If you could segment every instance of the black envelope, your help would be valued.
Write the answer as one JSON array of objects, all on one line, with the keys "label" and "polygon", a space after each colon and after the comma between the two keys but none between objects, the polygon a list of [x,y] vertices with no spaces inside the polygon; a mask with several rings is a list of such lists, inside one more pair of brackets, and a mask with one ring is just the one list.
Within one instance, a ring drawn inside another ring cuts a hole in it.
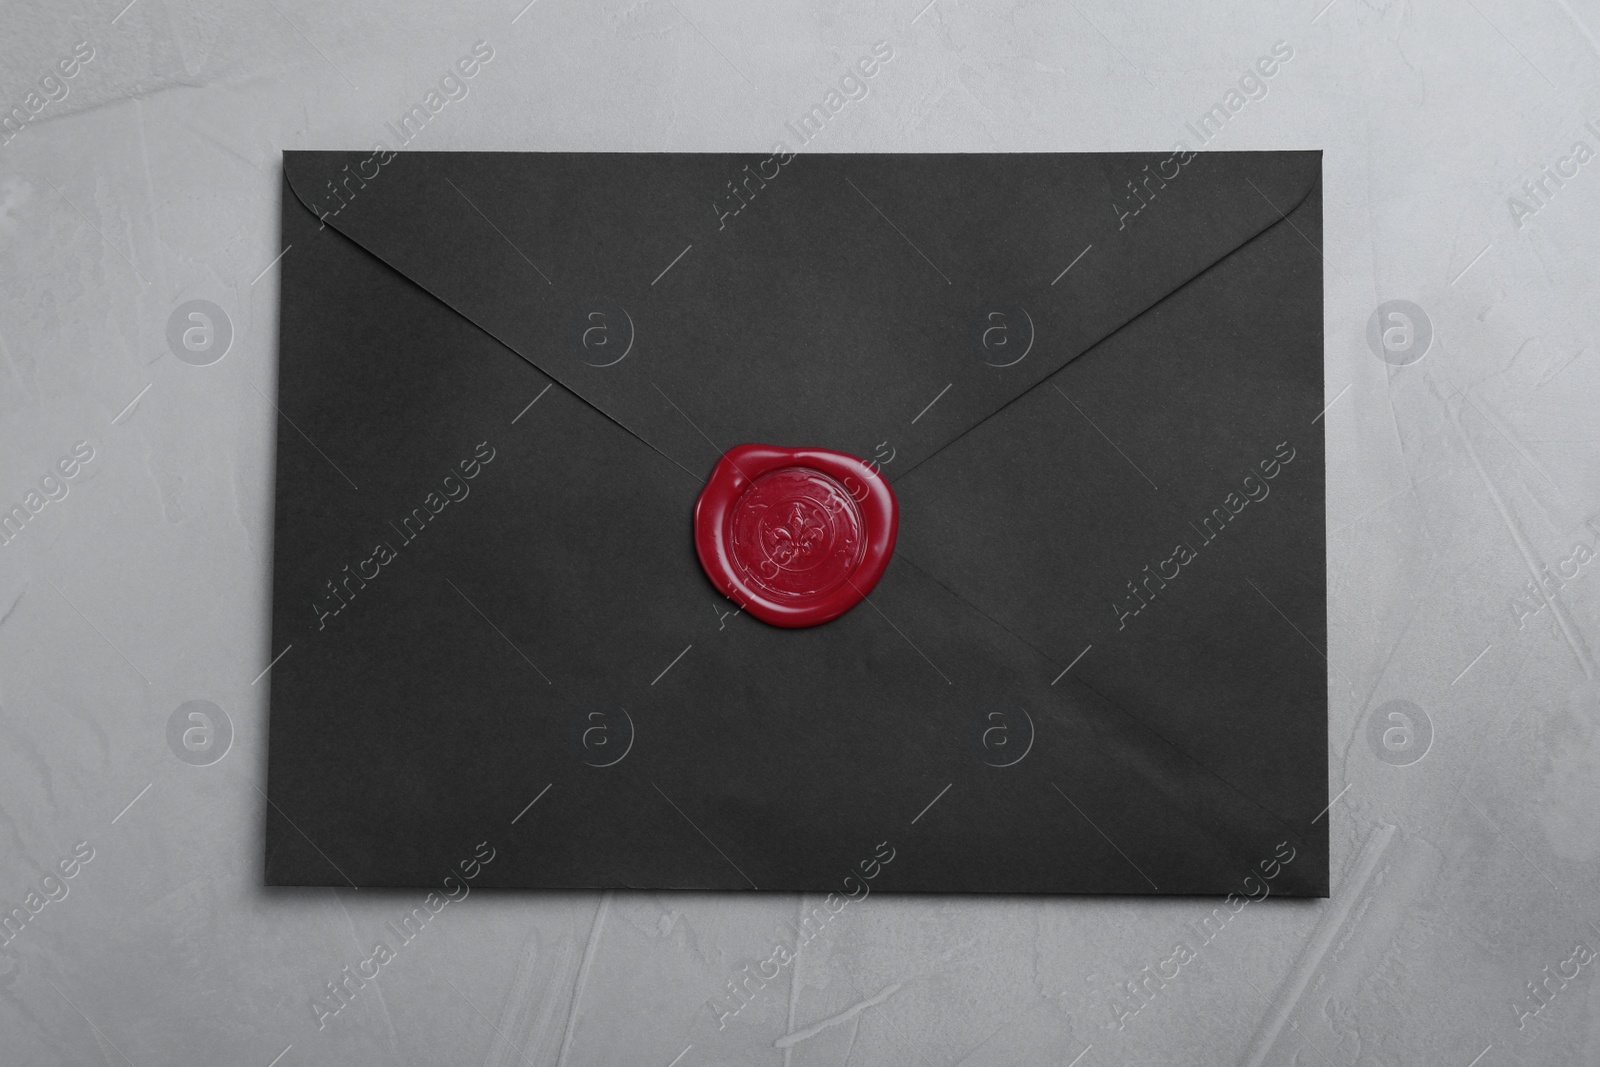
[{"label": "black envelope", "polygon": [[[277,885],[433,886],[467,869],[485,886],[817,890],[1173,894],[1328,893],[1320,153],[909,155],[288,152],[284,161],[282,278],[266,882]],[[692,507],[721,452],[750,442],[845,451],[877,464],[900,502],[899,547],[868,600],[824,626],[780,630],[717,594],[694,554]]]}]

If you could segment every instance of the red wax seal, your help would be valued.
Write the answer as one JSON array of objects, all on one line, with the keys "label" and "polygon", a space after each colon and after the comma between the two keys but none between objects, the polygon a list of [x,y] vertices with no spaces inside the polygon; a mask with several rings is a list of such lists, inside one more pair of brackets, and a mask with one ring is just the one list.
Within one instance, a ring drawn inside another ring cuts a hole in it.
[{"label": "red wax seal", "polygon": [[789,449],[746,443],[723,454],[695,505],[694,523],[696,550],[707,575],[719,590],[761,620],[786,628],[806,627],[830,621],[852,608],[872,590],[886,569],[895,544],[898,522],[897,505],[892,490],[873,467],[852,455],[821,449]]}]

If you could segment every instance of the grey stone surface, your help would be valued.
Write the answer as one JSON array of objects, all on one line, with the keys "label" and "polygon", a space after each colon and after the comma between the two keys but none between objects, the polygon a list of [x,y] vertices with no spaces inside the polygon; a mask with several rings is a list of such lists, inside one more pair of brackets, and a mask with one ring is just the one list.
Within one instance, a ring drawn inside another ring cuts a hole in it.
[{"label": "grey stone surface", "polygon": [[[1575,142],[1600,152],[1600,5],[1582,0],[1108,5],[983,2],[745,5],[716,0],[369,3],[11,3],[0,32],[0,107],[56,95],[0,153],[0,506],[45,501],[0,554],[0,909],[38,908],[0,951],[0,1060],[7,1064],[784,1064],[1571,1064],[1600,1062],[1599,906],[1600,760],[1595,674],[1600,526],[1597,318],[1600,161],[1575,162]],[[1332,900],[1251,903],[1182,963],[1167,963],[1215,901],[872,898],[850,907],[724,1029],[708,1004],[740,967],[765,959],[814,898],[677,894],[476,894],[445,909],[320,1027],[314,1004],[423,893],[261,888],[268,594],[274,410],[278,167],[283,148],[366,148],[480,39],[496,57],[412,142],[422,149],[746,150],[761,153],[877,40],[892,41],[897,57],[827,128],[818,151],[1149,150],[1169,148],[1279,40],[1294,54],[1228,121],[1211,148],[1325,148],[1326,376],[1328,387]],[[1432,344],[1415,363],[1373,350],[1368,320],[1395,299],[1424,309]],[[207,323],[186,317],[195,300],[221,308],[232,342],[213,362]],[[71,79],[42,85],[81,40],[94,52]]]}]

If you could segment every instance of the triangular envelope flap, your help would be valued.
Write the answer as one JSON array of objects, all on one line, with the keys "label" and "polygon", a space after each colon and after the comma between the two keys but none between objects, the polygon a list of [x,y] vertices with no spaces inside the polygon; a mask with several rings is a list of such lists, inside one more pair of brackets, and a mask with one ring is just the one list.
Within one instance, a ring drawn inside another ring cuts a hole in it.
[{"label": "triangular envelope flap", "polygon": [[1321,153],[739,156],[710,154],[288,152],[284,164],[291,187],[306,207],[691,472],[704,472],[722,450],[745,441],[834,448],[868,457],[897,459],[885,476],[902,475],[1292,210],[1318,180]]}]

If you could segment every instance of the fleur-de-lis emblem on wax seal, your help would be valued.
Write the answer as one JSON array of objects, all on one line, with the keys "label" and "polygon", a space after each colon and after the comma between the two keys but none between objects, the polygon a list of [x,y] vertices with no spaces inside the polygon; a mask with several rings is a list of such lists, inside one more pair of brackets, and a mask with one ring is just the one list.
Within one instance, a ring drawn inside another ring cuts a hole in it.
[{"label": "fleur-de-lis emblem on wax seal", "polygon": [[769,553],[774,562],[781,566],[787,566],[799,559],[809,555],[824,538],[825,530],[821,522],[807,515],[799,502],[793,502],[783,524],[770,527],[767,532],[771,542]]}]

